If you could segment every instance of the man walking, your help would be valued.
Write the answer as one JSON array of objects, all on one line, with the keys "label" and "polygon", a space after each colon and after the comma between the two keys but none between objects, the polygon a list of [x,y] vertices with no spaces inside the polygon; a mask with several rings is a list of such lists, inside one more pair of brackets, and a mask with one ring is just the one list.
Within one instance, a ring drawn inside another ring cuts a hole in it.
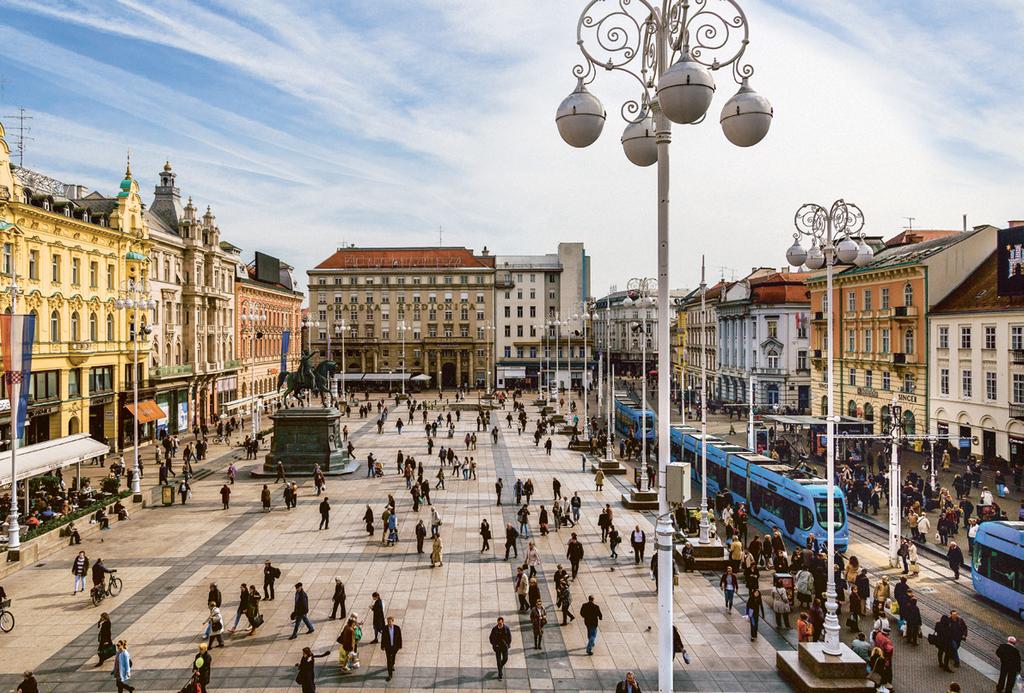
[{"label": "man walking", "polygon": [[329,498],[325,495],[319,506],[320,519],[319,530],[329,529],[330,511],[331,507],[329,503]]},{"label": "man walking", "polygon": [[571,534],[571,538],[567,546],[567,552],[566,556],[570,562],[571,566],[571,576],[573,581],[575,581],[578,573],[580,563],[584,555],[584,550],[582,544],[579,540],[575,532]]},{"label": "man walking", "polygon": [[308,596],[304,591],[302,582],[295,584],[295,593],[293,609],[291,616],[294,621],[293,632],[289,639],[296,639],[299,625],[302,623],[307,627],[307,633],[313,633],[315,629],[308,616],[309,607]]},{"label": "man walking", "polygon": [[402,637],[401,628],[395,624],[393,616],[387,616],[387,624],[381,636],[381,649],[385,652],[387,669],[386,681],[390,681],[394,673],[395,660],[398,652],[402,647]]},{"label": "man walking", "polygon": [[593,649],[596,643],[599,622],[603,617],[600,607],[596,604],[594,596],[590,595],[587,602],[580,607],[580,615],[583,619],[587,630],[587,640],[586,651],[588,655],[593,655]]},{"label": "man walking", "polygon": [[578,496],[578,492],[575,492],[570,500],[570,504],[573,521],[573,526],[579,522],[582,502],[581,498]]},{"label": "man walking", "polygon": [[506,528],[505,555],[505,560],[508,560],[510,550],[514,552],[516,558],[518,558],[517,540],[519,533],[511,523],[507,523]]},{"label": "man walking", "polygon": [[274,600],[275,596],[275,582],[281,575],[281,570],[271,565],[271,561],[267,560],[264,567],[264,575],[263,588],[265,600]]},{"label": "man walking", "polygon": [[337,613],[340,608],[340,617],[345,620],[346,614],[346,594],[344,585],[340,577],[335,577],[335,586],[332,598],[332,611],[329,619],[333,620],[337,617]]},{"label": "man walking", "polygon": [[501,478],[499,478],[495,484],[496,500],[496,506],[502,506],[502,500],[503,482]]},{"label": "man walking", "polygon": [[996,650],[996,655],[1000,662],[999,680],[996,687],[997,693],[1011,693],[1018,675],[1021,671],[1021,655],[1016,646],[1017,639],[1010,635],[1005,643],[1001,644]]},{"label": "man walking", "polygon": [[371,604],[372,622],[374,633],[374,639],[370,644],[375,644],[379,642],[381,633],[385,627],[384,604],[378,592],[372,592],[372,598],[373,600]]},{"label": "man walking", "polygon": [[498,617],[496,625],[490,630],[489,641],[496,657],[498,680],[503,680],[503,668],[507,662],[512,638],[510,629],[505,623],[503,617]]},{"label": "man walking", "polygon": [[644,555],[646,547],[646,534],[640,529],[639,525],[636,525],[634,530],[631,534],[631,544],[634,552],[635,564],[640,565],[644,560]]},{"label": "man walking", "polygon": [[220,490],[220,494],[222,501],[222,505],[224,510],[228,510],[229,506],[231,491],[230,487],[225,483]]}]

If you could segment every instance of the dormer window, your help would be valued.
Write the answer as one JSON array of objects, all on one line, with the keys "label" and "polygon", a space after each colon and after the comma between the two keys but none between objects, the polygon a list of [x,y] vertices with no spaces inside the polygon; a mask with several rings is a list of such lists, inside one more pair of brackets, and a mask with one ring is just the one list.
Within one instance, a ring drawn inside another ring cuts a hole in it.
[{"label": "dormer window", "polygon": [[64,210],[64,216],[70,218],[72,215],[72,210],[70,206],[71,205],[65,205]]}]

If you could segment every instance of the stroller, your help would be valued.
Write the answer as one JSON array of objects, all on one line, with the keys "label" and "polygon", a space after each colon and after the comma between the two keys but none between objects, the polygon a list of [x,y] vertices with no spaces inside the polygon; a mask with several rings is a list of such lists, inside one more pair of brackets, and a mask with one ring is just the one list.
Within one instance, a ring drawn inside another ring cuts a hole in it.
[{"label": "stroller", "polygon": [[185,685],[180,689],[179,693],[205,693],[206,691],[205,687],[199,679],[197,673],[193,673],[193,674]]}]

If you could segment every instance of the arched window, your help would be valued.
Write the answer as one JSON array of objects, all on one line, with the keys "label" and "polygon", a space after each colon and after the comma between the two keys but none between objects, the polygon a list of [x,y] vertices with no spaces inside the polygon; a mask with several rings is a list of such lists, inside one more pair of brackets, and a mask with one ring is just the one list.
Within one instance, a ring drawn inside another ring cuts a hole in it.
[{"label": "arched window", "polygon": [[89,339],[94,342],[98,341],[98,318],[96,312],[90,312],[89,319]]},{"label": "arched window", "polygon": [[874,421],[873,406],[870,402],[866,402],[863,407],[863,418],[868,421]]},{"label": "arched window", "polygon": [[855,400],[849,400],[847,407],[847,415],[851,417],[855,418],[857,414],[857,408]]},{"label": "arched window", "polygon": [[890,409],[888,405],[883,405],[880,409],[881,428],[880,432],[884,433],[888,432],[891,424]]},{"label": "arched window", "polygon": [[40,341],[41,333],[41,325],[38,314],[37,310],[33,309],[29,312],[33,317],[34,326],[33,343],[36,343]]},{"label": "arched window", "polygon": [[912,285],[908,282],[904,287],[904,305],[909,307],[913,305],[913,289]]},{"label": "arched window", "polygon": [[115,341],[114,322],[113,313],[108,313],[106,317],[106,341],[111,342]]},{"label": "arched window", "polygon": [[821,403],[821,416],[827,416],[828,412],[828,396],[822,396]]},{"label": "arched window", "polygon": [[60,318],[59,314],[56,310],[52,310],[50,317],[50,341],[55,343],[60,341]]},{"label": "arched window", "polygon": [[71,332],[70,337],[71,341],[79,341],[80,337],[79,326],[79,314],[77,311],[73,311],[71,315],[71,320],[70,324]]},{"label": "arched window", "polygon": [[908,435],[915,435],[915,418],[913,413],[909,408],[903,411],[903,417],[904,432]]},{"label": "arched window", "polygon": [[914,353],[914,333],[912,329],[908,328],[904,334],[904,353],[909,354]]},{"label": "arched window", "polygon": [[774,349],[767,351],[767,367],[771,369],[779,369],[779,355]]}]

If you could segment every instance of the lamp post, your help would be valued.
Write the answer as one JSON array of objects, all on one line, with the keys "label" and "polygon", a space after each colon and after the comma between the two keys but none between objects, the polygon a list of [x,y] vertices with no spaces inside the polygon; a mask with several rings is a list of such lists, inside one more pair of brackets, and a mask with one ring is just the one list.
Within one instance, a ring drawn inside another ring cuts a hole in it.
[{"label": "lamp post", "polygon": [[345,379],[347,372],[347,359],[345,347],[345,332],[349,328],[344,318],[335,324],[335,329],[341,340],[341,374],[340,395],[343,402],[347,403],[347,399],[345,389]]},{"label": "lamp post", "polygon": [[265,306],[261,303],[248,300],[239,317],[243,321],[243,325],[250,338],[250,353],[252,360],[250,371],[251,419],[251,428],[253,441],[257,433],[257,401],[255,389],[256,349],[256,340],[262,337],[263,333],[257,329],[258,325],[262,326],[268,320]]},{"label": "lamp post", "polygon": [[[797,210],[794,220],[795,229],[793,245],[786,252],[787,261],[797,268],[805,264],[811,270],[826,269],[826,288],[824,308],[826,312],[826,355],[827,407],[826,431],[827,507],[827,576],[825,630],[823,651],[827,654],[837,655],[841,654],[840,627],[836,613],[837,607],[834,572],[834,563],[835,427],[834,400],[833,267],[836,262],[862,266],[873,260],[873,251],[865,242],[863,233],[864,217],[858,206],[839,199],[828,209],[816,204],[804,204]],[[811,239],[811,247],[806,251],[800,244],[801,235]]]},{"label": "lamp post", "polygon": [[606,323],[606,339],[605,343],[607,378],[607,394],[606,405],[607,409],[606,454],[606,459],[609,463],[613,461],[613,440],[612,442],[613,428],[612,412],[614,397],[614,389],[611,353],[611,292],[609,292],[607,300],[605,313]]},{"label": "lamp post", "polygon": [[700,293],[701,291],[701,321],[700,325],[701,333],[700,341],[701,347],[701,440],[701,499],[698,543],[703,545],[710,544],[710,525],[708,509],[707,484],[707,383],[707,361],[706,344],[708,340],[708,333],[706,323],[706,297],[705,260],[702,254]]},{"label": "lamp post", "polygon": [[[658,235],[658,343],[669,344],[669,165],[670,121],[689,125],[703,120],[715,92],[714,71],[729,66],[740,87],[738,92],[726,102],[719,121],[727,139],[739,147],[756,145],[768,132],[772,118],[771,104],[748,85],[754,68],[742,60],[750,38],[746,17],[736,0],[720,0],[716,5],[729,13],[723,15],[711,9],[709,2],[700,2],[692,12],[690,0],[642,0],[608,6],[599,0],[588,0],[577,24],[577,44],[586,60],[572,70],[578,81],[575,89],[558,108],[555,121],[564,140],[573,147],[586,147],[598,139],[605,121],[605,111],[599,100],[585,88],[601,69],[624,72],[636,79],[642,89],[640,99],[626,102],[620,112],[629,121],[621,140],[627,158],[636,165],[647,166],[657,163]],[[672,535],[667,533],[664,541],[659,533],[659,688],[664,693],[672,691]],[[659,410],[665,413],[658,422],[660,488],[658,513],[664,517],[669,511],[664,479],[670,459],[669,417],[669,351],[662,347],[658,357]]]},{"label": "lamp post", "polygon": [[483,327],[484,333],[486,354],[485,393],[490,394],[491,390],[492,366],[493,346],[494,335],[496,330],[496,326],[488,321]]},{"label": "lamp post", "polygon": [[406,352],[405,347],[405,338],[406,332],[409,328],[404,320],[398,322],[397,329],[400,333],[401,341],[401,357],[400,361],[402,378],[401,381],[401,394],[405,396],[405,376],[406,372],[405,365]]},{"label": "lamp post", "polygon": [[[647,438],[646,434],[647,428],[647,377],[646,354],[647,328],[647,312],[650,306],[656,303],[654,296],[658,289],[658,281],[653,278],[631,278],[627,284],[627,294],[622,305],[627,308],[637,307],[640,318],[639,329],[641,336],[641,378],[642,400],[641,407],[642,415],[641,446],[642,450],[641,473],[641,480],[648,479],[648,490],[650,490],[650,476],[648,468]],[[631,328],[636,331],[637,323],[632,323]]]},{"label": "lamp post", "polygon": [[122,311],[131,311],[133,328],[131,335],[134,353],[132,371],[133,401],[134,405],[133,428],[133,451],[134,461],[132,485],[133,500],[139,503],[142,499],[139,458],[139,438],[138,383],[140,371],[139,366],[139,341],[147,337],[153,331],[150,325],[140,325],[139,310],[151,310],[156,306],[155,301],[149,298],[149,289],[144,280],[131,278],[123,283],[120,297],[115,302],[115,307]]},{"label": "lamp post", "polygon": [[[18,425],[20,414],[20,391],[22,387],[28,387],[27,383],[22,383],[21,363],[15,363],[12,359],[12,368],[3,374],[7,387],[10,406],[10,421],[11,433],[10,437],[11,465],[11,492],[10,513],[8,517],[8,549],[13,552],[20,550],[20,529],[18,518],[17,469]],[[12,265],[9,284],[6,291],[10,296],[12,320],[17,320],[17,297],[23,293],[16,280],[17,276]],[[28,517],[28,478],[25,482],[26,494],[25,513]]]},{"label": "lamp post", "polygon": [[581,376],[583,392],[584,414],[584,438],[589,441],[590,439],[590,430],[588,410],[588,403],[589,389],[588,384],[589,366],[587,350],[587,324],[592,318],[592,314],[594,310],[593,305],[586,301],[582,301],[578,304],[581,312],[575,315],[574,318],[580,320],[582,328],[583,348],[583,366],[581,370]]}]

